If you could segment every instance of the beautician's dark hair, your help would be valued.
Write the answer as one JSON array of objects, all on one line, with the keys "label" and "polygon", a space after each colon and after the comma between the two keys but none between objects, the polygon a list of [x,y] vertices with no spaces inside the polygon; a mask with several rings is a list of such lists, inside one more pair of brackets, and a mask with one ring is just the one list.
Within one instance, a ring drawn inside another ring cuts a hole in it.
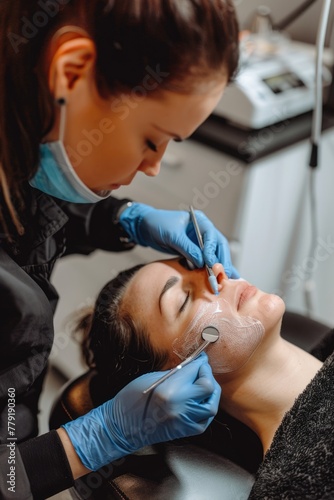
[{"label": "beautician's dark hair", "polygon": [[115,278],[106,284],[100,292],[95,303],[95,307],[82,315],[77,322],[74,331],[80,334],[82,345],[82,351],[88,367],[96,369],[104,385],[103,391],[106,397],[111,397],[131,381],[143,374],[163,368],[168,361],[169,353],[162,350],[153,349],[147,332],[138,319],[131,316],[124,306],[123,301],[124,292],[131,279],[143,266],[139,265],[122,272]]},{"label": "beautician's dark hair", "polygon": [[85,29],[97,46],[96,80],[101,96],[111,95],[122,89],[130,91],[142,86],[153,93],[165,88],[179,91],[190,92],[197,80],[204,77],[221,78],[223,74],[229,79],[233,78],[238,62],[238,26],[232,0],[14,0],[1,0],[0,5],[0,199],[0,223],[4,224],[4,219],[11,219],[19,233],[25,231],[20,223],[20,203],[23,199],[23,185],[35,174],[38,164],[40,142],[54,122],[54,105],[46,77],[41,70],[41,57],[53,34],[62,26],[73,25]]}]

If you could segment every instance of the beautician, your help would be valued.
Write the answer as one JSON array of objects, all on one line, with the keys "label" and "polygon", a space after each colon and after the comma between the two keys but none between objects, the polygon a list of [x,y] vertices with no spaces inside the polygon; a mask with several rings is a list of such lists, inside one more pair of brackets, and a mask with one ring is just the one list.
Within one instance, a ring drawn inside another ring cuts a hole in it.
[{"label": "beautician", "polygon": [[[197,213],[205,251],[200,251],[188,212],[158,210],[144,204],[112,197],[110,192],[130,183],[139,171],[151,177],[158,175],[163,154],[170,140],[180,141],[191,135],[213,110],[236,69],[238,57],[238,28],[231,0],[18,0],[2,0],[0,7],[0,145],[0,215],[1,235],[0,258],[1,315],[0,338],[0,498],[42,499],[70,487],[74,479],[150,444],[204,432],[217,410],[220,393],[204,354],[156,390],[150,400],[141,391],[162,375],[153,372],[132,382],[113,399],[84,417],[85,426],[91,433],[88,440],[83,439],[77,424],[37,437],[38,402],[53,340],[53,318],[58,296],[49,280],[57,258],[73,253],[89,254],[97,248],[115,252],[129,250],[138,244],[173,254],[182,254],[199,267],[221,261],[228,275],[235,275],[226,240],[203,214]],[[136,430],[149,423],[147,434],[138,442]]]}]

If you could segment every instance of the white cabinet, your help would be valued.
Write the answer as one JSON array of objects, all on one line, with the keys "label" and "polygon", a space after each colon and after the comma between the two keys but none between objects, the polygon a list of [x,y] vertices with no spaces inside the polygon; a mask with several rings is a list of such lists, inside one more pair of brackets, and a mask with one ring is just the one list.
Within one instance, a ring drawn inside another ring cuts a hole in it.
[{"label": "white cabinet", "polygon": [[[334,326],[334,199],[333,195],[334,183],[334,128],[323,133],[320,150],[320,164],[314,175],[316,200],[315,215],[317,223],[317,233],[313,235],[311,221],[310,190],[310,142],[306,140],[254,163],[247,170],[244,193],[239,212],[240,222],[238,229],[239,251],[235,258],[235,264],[243,277],[266,292],[276,293],[283,297],[287,308],[305,314],[309,314],[330,326]],[[312,307],[308,310],[305,289],[305,280],[311,270],[310,292],[308,296]]]},{"label": "white cabinet", "polygon": [[[334,133],[333,129],[323,133],[320,155],[320,166],[315,175],[316,211],[317,233],[314,237],[311,231],[310,216],[310,197],[305,186],[304,196],[299,199],[298,211],[294,222],[293,237],[288,249],[284,270],[281,280],[280,288],[284,293],[285,301],[291,309],[305,313],[304,275],[310,270],[313,277],[311,291],[311,298],[313,306],[313,316],[325,322],[330,326],[334,327],[334,198],[333,194],[334,186]],[[311,240],[313,244],[312,254],[310,255]]]}]

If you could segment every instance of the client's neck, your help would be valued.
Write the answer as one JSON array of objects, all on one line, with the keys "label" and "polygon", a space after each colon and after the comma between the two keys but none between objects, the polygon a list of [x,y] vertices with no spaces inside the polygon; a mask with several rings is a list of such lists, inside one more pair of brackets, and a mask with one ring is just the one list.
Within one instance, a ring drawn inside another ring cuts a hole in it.
[{"label": "client's neck", "polygon": [[309,354],[279,337],[274,346],[270,346],[266,352],[255,353],[249,362],[238,373],[215,376],[222,387],[221,407],[231,415],[250,427],[260,437],[265,453],[268,449],[276,431],[282,420],[284,415],[293,405],[296,398],[307,386],[321,366],[321,362]]}]

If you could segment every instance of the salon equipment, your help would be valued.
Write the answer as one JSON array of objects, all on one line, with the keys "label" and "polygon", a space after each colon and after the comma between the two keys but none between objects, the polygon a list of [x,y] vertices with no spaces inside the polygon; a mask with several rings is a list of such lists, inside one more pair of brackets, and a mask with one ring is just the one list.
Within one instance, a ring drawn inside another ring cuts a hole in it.
[{"label": "salon equipment", "polygon": [[[202,237],[198,223],[196,217],[196,215],[192,206],[189,207],[190,213],[191,219],[193,223],[197,237],[199,245],[202,251],[204,248],[204,246]],[[215,295],[218,295],[218,286],[216,277],[213,272],[211,268],[206,264],[205,263],[205,267],[208,274],[208,279],[212,290]]]},{"label": "salon equipment", "polygon": [[[315,95],[316,76],[314,46],[298,42],[284,41],[276,51],[263,56],[245,59],[234,82],[229,85],[224,95],[215,109],[214,114],[225,118],[239,126],[250,129],[260,129],[288,119],[310,111],[315,105],[316,100]],[[322,72],[322,85],[327,87],[331,82],[331,73],[321,60]],[[326,53],[332,58],[327,49]]]},{"label": "salon equipment", "polygon": [[182,362],[172,369],[150,386],[150,387],[143,391],[143,395],[149,393],[166,380],[170,378],[174,374],[190,363],[192,361],[198,357],[200,353],[206,349],[208,345],[217,341],[219,337],[219,333],[217,329],[212,326],[207,326],[202,332],[202,338],[204,342],[188,357]]},{"label": "salon equipment", "polygon": [[312,146],[312,150],[310,162],[310,166],[314,168],[318,166],[318,148],[321,136],[322,122],[322,118],[323,90],[322,86],[323,84],[322,65],[326,34],[329,18],[331,4],[331,0],[323,0],[323,6],[317,34],[317,44],[315,78],[315,106],[313,118],[311,140]]},{"label": "salon equipment", "polygon": [[[327,29],[331,4],[331,0],[323,0],[321,16],[318,28],[317,39],[316,68],[315,99],[315,108],[313,114],[311,140],[311,153],[309,165],[311,169],[309,177],[309,189],[311,213],[311,239],[309,253],[309,259],[313,259],[317,249],[318,236],[319,236],[317,220],[317,204],[315,180],[315,174],[314,169],[318,167],[319,157],[319,150],[321,139],[322,130],[323,108],[322,68],[322,63]],[[314,312],[314,293],[315,289],[314,276],[314,269],[307,269],[304,280],[304,296],[307,313],[310,317]]]},{"label": "salon equipment", "polygon": [[[174,439],[182,438],[203,433],[211,422],[218,409],[221,390],[213,376],[205,354],[196,359],[155,393],[148,398],[143,396],[143,391],[147,385],[154,383],[161,377],[160,372],[148,373],[133,380],[111,399],[75,421],[67,422],[64,427],[76,452],[85,466],[91,470],[96,470],[131,453],[138,451],[142,447]],[[162,414],[164,419],[157,420],[157,416]],[[153,428],[149,422],[156,422]],[[209,378],[210,384],[206,383]]]}]

